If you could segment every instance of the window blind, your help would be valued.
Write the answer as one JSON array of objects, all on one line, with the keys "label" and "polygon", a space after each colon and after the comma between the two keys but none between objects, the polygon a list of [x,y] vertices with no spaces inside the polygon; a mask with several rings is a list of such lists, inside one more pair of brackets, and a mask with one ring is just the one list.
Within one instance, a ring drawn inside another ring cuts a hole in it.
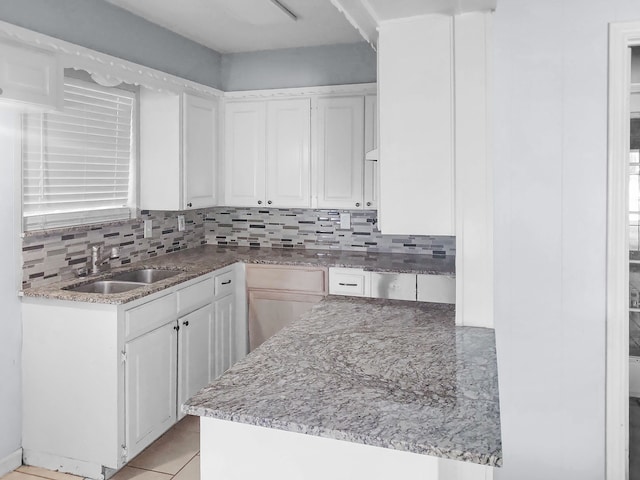
[{"label": "window blind", "polygon": [[135,94],[121,89],[105,87],[88,82],[66,78],[64,88],[64,107],[61,111],[41,114],[25,114],[22,118],[23,144],[22,149],[23,171],[23,215],[25,231],[131,218],[132,181],[133,117],[135,102]]}]

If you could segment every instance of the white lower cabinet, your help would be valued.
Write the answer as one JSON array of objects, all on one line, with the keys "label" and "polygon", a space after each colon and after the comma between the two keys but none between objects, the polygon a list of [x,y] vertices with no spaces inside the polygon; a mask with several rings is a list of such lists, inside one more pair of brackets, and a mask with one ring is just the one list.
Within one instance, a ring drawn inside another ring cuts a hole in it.
[{"label": "white lower cabinet", "polygon": [[99,304],[23,297],[23,448],[25,464],[61,471],[100,480],[123,466],[181,418],[181,405],[187,399],[220,375],[247,352],[244,279],[244,265],[236,264],[124,305]]},{"label": "white lower cabinet", "polygon": [[217,376],[216,347],[217,338],[215,329],[213,305],[210,303],[183,317],[178,320],[178,352],[180,369],[178,376],[178,410],[177,414],[179,419],[185,416],[179,407],[205,385],[209,383]]},{"label": "white lower cabinet", "polygon": [[361,269],[330,267],[329,272],[329,294],[336,295],[355,296],[426,302],[455,304],[455,294],[456,290],[455,279],[454,275],[418,274],[379,272],[372,272]]},{"label": "white lower cabinet", "polygon": [[177,335],[176,322],[172,321],[125,344],[125,386],[126,452],[124,452],[129,459],[134,457],[176,422],[176,401]]},{"label": "white lower cabinet", "polygon": [[212,379],[219,376],[244,355],[239,352],[237,346],[237,333],[235,317],[236,308],[234,295],[228,295],[214,301],[215,322],[213,326],[215,341],[215,369]]}]

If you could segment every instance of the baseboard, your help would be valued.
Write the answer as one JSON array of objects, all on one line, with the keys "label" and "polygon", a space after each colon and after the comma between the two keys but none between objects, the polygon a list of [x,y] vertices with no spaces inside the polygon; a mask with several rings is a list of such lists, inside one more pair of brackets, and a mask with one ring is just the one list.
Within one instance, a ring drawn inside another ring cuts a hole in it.
[{"label": "baseboard", "polygon": [[629,396],[634,397],[640,398],[640,357],[629,357]]},{"label": "baseboard", "polygon": [[95,480],[104,480],[103,468],[101,465],[82,461],[42,452],[29,450],[27,447],[23,451],[24,464],[44,468],[50,470],[57,471]]},{"label": "baseboard", "polygon": [[21,447],[15,451],[4,458],[0,459],[0,477],[14,470],[22,465],[22,456],[23,452]]}]

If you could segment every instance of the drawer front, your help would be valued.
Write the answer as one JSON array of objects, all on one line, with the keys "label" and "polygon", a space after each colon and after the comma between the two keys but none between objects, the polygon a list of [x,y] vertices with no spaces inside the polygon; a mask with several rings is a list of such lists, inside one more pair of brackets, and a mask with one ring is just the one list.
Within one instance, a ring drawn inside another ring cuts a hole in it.
[{"label": "drawer front", "polygon": [[417,277],[417,300],[423,302],[444,303],[455,304],[456,292],[456,284],[454,276],[442,275],[437,275],[419,274]]},{"label": "drawer front", "polygon": [[213,278],[210,277],[206,279],[182,289],[177,292],[178,317],[191,312],[209,303],[211,303],[213,298],[214,284]]},{"label": "drawer front", "polygon": [[159,298],[129,310],[125,311],[125,335],[127,341],[176,319],[177,305],[177,300],[175,292]]},{"label": "drawer front", "polygon": [[251,265],[246,268],[246,283],[248,289],[259,289],[282,290],[309,293],[317,293],[322,294],[326,293],[326,269],[319,268],[281,267],[275,266]]},{"label": "drawer front", "polygon": [[329,293],[335,295],[341,295],[365,297],[370,297],[370,273],[361,269],[339,268],[329,268]]},{"label": "drawer front", "polygon": [[225,296],[234,292],[236,285],[235,273],[233,269],[228,270],[218,274],[214,278],[214,294],[215,298],[220,298]]},{"label": "drawer front", "polygon": [[403,300],[416,301],[416,275],[404,273],[383,273],[371,272],[371,296],[374,298],[379,298]]}]

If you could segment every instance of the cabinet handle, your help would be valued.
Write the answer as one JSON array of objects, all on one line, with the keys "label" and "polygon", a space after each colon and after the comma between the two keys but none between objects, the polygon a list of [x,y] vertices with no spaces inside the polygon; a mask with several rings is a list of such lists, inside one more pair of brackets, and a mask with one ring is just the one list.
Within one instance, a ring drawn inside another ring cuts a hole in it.
[{"label": "cabinet handle", "polygon": [[260,205],[263,203],[262,200],[258,200],[257,204],[258,203]]},{"label": "cabinet handle", "polygon": [[226,285],[231,284],[231,280],[228,280],[220,283],[223,285]]},{"label": "cabinet handle", "polygon": [[341,286],[344,286],[355,287],[359,285],[355,283],[347,283],[339,282],[340,287]]},{"label": "cabinet handle", "polygon": [[360,205],[360,204],[358,201],[355,205],[357,206],[355,207],[359,207]]},{"label": "cabinet handle", "polygon": [[4,94],[3,93],[3,89],[1,87],[0,89],[0,95]]},{"label": "cabinet handle", "polygon": [[187,320],[188,321],[184,321],[183,324],[184,326],[188,326],[189,325],[189,321]]},{"label": "cabinet handle", "polygon": [[367,202],[366,204],[367,206],[371,206],[371,202]]},{"label": "cabinet handle", "polygon": [[270,200],[269,199],[267,203],[270,205],[272,204],[272,201]]},{"label": "cabinet handle", "polygon": [[187,207],[192,207],[192,203],[190,201],[188,204],[187,202]]}]

